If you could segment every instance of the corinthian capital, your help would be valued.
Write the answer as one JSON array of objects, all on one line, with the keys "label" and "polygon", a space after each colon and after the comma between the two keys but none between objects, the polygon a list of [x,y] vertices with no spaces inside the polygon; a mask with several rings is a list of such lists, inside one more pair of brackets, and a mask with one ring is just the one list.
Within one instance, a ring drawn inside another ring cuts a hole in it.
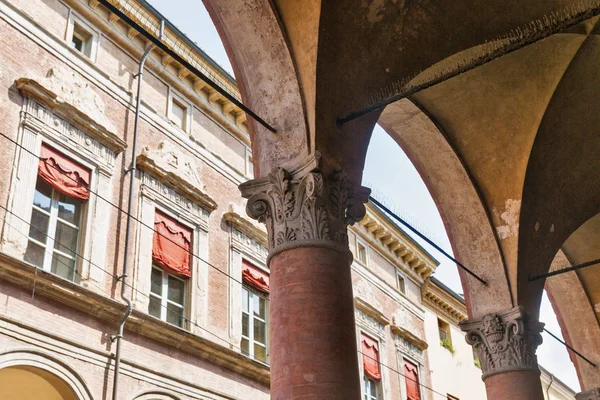
[{"label": "corinthian capital", "polygon": [[521,307],[516,307],[503,313],[489,314],[481,318],[467,321],[460,323],[461,329],[466,332],[466,342],[473,346],[480,360],[484,380],[488,377],[498,373],[524,370],[539,371],[536,354],[536,349],[542,342],[541,332],[544,324],[537,321],[532,321],[526,317]]},{"label": "corinthian capital", "polygon": [[347,226],[362,219],[366,211],[363,203],[367,202],[370,190],[363,187],[355,187],[345,173],[341,171],[326,176],[318,170],[307,172],[300,172],[294,175],[282,168],[275,168],[267,177],[253,180],[239,186],[243,196],[248,199],[246,210],[250,217],[265,223],[267,227],[271,255],[285,249],[304,246],[327,246],[347,250]]}]

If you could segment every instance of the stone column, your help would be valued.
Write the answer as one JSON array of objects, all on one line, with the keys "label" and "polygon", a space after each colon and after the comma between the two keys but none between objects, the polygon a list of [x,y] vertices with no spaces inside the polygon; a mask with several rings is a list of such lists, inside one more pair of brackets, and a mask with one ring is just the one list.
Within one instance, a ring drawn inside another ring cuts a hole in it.
[{"label": "stone column", "polygon": [[361,187],[355,189],[343,172],[327,175],[317,170],[301,171],[292,174],[281,168],[277,168],[267,177],[247,182],[240,186],[243,196],[248,198],[247,211],[250,216],[266,224],[269,238],[269,263],[271,274],[270,307],[270,338],[271,398],[275,400],[322,399],[357,400],[361,398],[355,331],[351,269],[352,255],[348,248],[347,225],[361,219],[365,212],[364,204],[368,199],[369,190]]},{"label": "stone column", "polygon": [[597,389],[594,389],[578,393],[575,398],[577,400],[600,400],[600,388],[595,388]]},{"label": "stone column", "polygon": [[473,346],[480,360],[483,373],[482,378],[485,383],[488,400],[544,400],[540,378],[540,371],[537,364],[536,349],[542,342],[541,333],[543,329],[543,324],[528,318],[521,307],[516,307],[505,312],[485,315],[484,317],[464,322],[460,324],[462,330],[466,332],[466,341]]}]

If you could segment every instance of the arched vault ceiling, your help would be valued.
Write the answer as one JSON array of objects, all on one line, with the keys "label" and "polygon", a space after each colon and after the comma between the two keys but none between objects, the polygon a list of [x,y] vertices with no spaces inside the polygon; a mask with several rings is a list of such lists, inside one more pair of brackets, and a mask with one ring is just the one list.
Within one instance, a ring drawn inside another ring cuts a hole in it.
[{"label": "arched vault ceiling", "polygon": [[[471,175],[487,207],[501,243],[507,270],[511,282],[515,283],[517,278],[517,255],[519,216],[523,184],[530,152],[541,121],[554,92],[566,69],[587,36],[576,34],[556,35],[417,94],[413,98],[428,111],[442,127],[449,141],[462,159]],[[513,295],[517,289],[512,285]]]}]

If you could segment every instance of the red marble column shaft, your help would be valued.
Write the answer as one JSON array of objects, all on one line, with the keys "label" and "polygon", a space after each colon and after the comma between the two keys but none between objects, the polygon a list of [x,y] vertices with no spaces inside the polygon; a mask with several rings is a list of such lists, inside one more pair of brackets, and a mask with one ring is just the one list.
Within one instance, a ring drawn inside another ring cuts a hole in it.
[{"label": "red marble column shaft", "polygon": [[485,383],[487,395],[487,400],[544,400],[539,372],[533,371],[512,371],[493,375],[486,378]]},{"label": "red marble column shaft", "polygon": [[270,329],[271,399],[276,400],[310,399],[357,400],[361,397],[358,366],[350,264],[351,260],[350,254],[323,247],[288,249],[274,256],[270,262],[271,279],[270,306]]}]

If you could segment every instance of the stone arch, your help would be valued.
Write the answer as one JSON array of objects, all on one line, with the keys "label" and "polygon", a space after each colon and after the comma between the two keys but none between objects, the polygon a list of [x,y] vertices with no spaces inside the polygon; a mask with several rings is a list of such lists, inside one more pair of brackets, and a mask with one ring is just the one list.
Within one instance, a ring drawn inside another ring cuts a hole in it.
[{"label": "stone arch", "polygon": [[[546,279],[545,286],[554,311],[556,315],[566,342],[575,349],[580,351],[592,362],[598,365],[600,361],[600,344],[597,339],[600,335],[600,323],[598,317],[600,313],[600,290],[594,276],[600,267],[596,265],[551,277]],[[595,259],[600,258],[600,213],[581,225],[564,243],[552,262],[551,271],[560,270]],[[597,369],[573,353],[569,352],[577,373],[583,391],[590,390],[600,386],[600,376]]]},{"label": "stone arch", "polygon": [[179,400],[182,398],[172,393],[172,392],[160,389],[151,389],[147,390],[144,390],[131,398],[134,400]]},{"label": "stone arch", "polygon": [[[300,164],[314,152],[314,141],[309,130],[309,120],[301,87],[311,85],[307,82],[301,83],[297,70],[297,66],[279,15],[272,2],[267,0],[203,0],[206,7],[219,33],[232,64],[244,103],[279,132],[275,135],[249,117],[248,122],[250,128],[256,176],[263,176],[276,166],[292,168]],[[284,141],[281,135],[285,135]]]},{"label": "stone arch", "polygon": [[495,233],[484,205],[481,200],[476,187],[460,159],[445,137],[443,132],[427,114],[415,103],[408,100],[402,100],[387,107],[381,115],[379,122],[386,132],[400,145],[417,169],[430,192],[440,212],[456,257],[463,263],[488,282],[487,288],[459,269],[469,311],[472,318],[513,307],[502,255]]},{"label": "stone arch", "polygon": [[40,378],[50,380],[49,385],[65,386],[56,388],[58,392],[70,391],[72,395],[66,399],[88,400],[92,400],[93,397],[81,376],[65,363],[49,353],[36,349],[21,348],[8,350],[0,354],[0,371],[18,370],[26,374],[38,374]]}]

